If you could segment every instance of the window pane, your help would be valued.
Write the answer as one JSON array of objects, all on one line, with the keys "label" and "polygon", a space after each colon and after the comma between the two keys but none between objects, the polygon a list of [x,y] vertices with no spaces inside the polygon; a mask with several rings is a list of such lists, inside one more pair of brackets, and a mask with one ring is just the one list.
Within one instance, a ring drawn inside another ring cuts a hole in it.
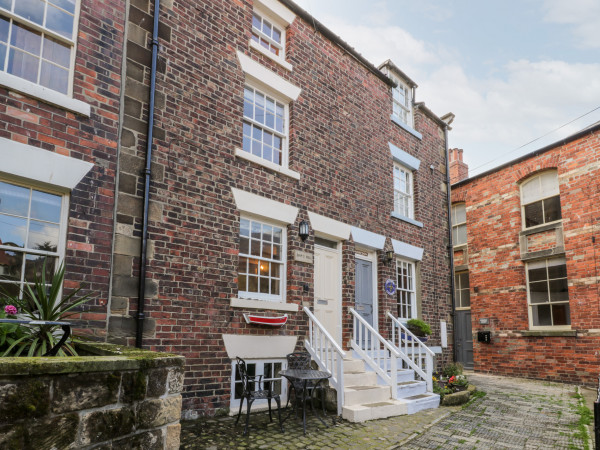
[{"label": "window pane", "polygon": [[522,200],[523,204],[530,203],[537,200],[541,198],[540,182],[538,177],[536,177],[523,184],[522,189]]},{"label": "window pane", "polygon": [[540,201],[525,206],[524,211],[525,209],[525,216],[526,228],[542,224],[543,222],[542,202]]},{"label": "window pane", "polygon": [[[8,20],[4,17],[0,16],[0,42],[8,43],[8,37],[10,24]],[[0,6],[2,6],[2,1],[0,0]]]},{"label": "window pane", "polygon": [[457,240],[456,244],[463,244],[467,242],[467,230],[466,225],[461,225],[457,227],[456,226],[457,232]]},{"label": "window pane", "polygon": [[[21,274],[23,255],[21,252],[15,252],[4,250],[0,250],[0,280],[13,279],[20,280]],[[0,295],[2,294],[2,290],[0,288]]]},{"label": "window pane", "polygon": [[249,276],[248,279],[248,292],[258,292],[258,277],[253,276]]},{"label": "window pane", "polygon": [[466,222],[466,209],[465,204],[461,204],[453,206],[454,218],[454,223],[457,224],[461,223]]},{"label": "window pane", "polygon": [[64,9],[72,14],[74,14],[75,10],[75,0],[50,0],[51,3],[58,6],[63,9]]},{"label": "window pane", "polygon": [[69,72],[65,69],[47,62],[43,61],[41,67],[40,84],[53,90],[66,94],[68,91]]},{"label": "window pane", "polygon": [[469,273],[467,272],[461,274],[461,288],[469,288],[470,286],[469,277]]},{"label": "window pane", "polygon": [[565,301],[569,301],[568,288],[568,283],[566,278],[557,280],[553,280],[549,282],[550,294],[550,301],[554,302]]},{"label": "window pane", "polygon": [[262,257],[264,258],[271,259],[272,257],[272,244],[269,242],[263,242],[262,245]]},{"label": "window pane", "polygon": [[30,224],[28,240],[28,247],[33,249],[56,252],[58,247],[59,230],[59,226],[57,225],[31,220]]},{"label": "window pane", "polygon": [[52,39],[45,36],[44,41],[43,58],[49,61],[59,65],[65,68],[69,68],[70,66],[71,49],[70,47]]},{"label": "window pane", "polygon": [[3,245],[19,247],[23,248],[25,245],[27,219],[8,216],[0,214],[0,243]]},{"label": "window pane", "polygon": [[18,297],[20,293],[20,285],[15,283],[2,283],[0,279],[0,294],[5,295],[11,297]]},{"label": "window pane", "polygon": [[249,220],[245,219],[241,219],[240,222],[240,235],[243,236],[249,236],[250,224]]},{"label": "window pane", "polygon": [[470,293],[469,289],[465,289],[461,290],[461,307],[470,307]]},{"label": "window pane", "polygon": [[249,259],[248,262],[248,273],[251,274],[258,274],[259,261],[256,259]]},{"label": "window pane", "polygon": [[43,0],[17,0],[15,3],[15,7],[14,12],[22,17],[40,25],[43,25],[44,8],[45,4]]},{"label": "window pane", "polygon": [[38,279],[41,279],[42,269],[45,263],[46,272],[45,274],[47,283],[50,282],[55,271],[55,266],[58,258],[53,257],[47,257],[39,255],[27,255],[25,263],[25,281],[34,282]]},{"label": "window pane", "polygon": [[72,15],[52,6],[53,5],[48,5],[47,9],[46,22],[46,27],[51,30],[61,35],[71,39],[73,35],[73,26],[74,18]]},{"label": "window pane", "polygon": [[269,272],[269,263],[265,261],[261,261],[259,268],[260,270],[260,275],[263,276],[268,276]]},{"label": "window pane", "polygon": [[271,263],[270,268],[271,266],[270,276],[274,278],[279,278],[280,276],[280,264],[276,263]]},{"label": "window pane", "polygon": [[249,254],[249,239],[245,237],[240,237],[240,248],[239,252],[242,254]]},{"label": "window pane", "polygon": [[239,275],[238,278],[238,290],[241,291],[247,291],[247,279],[246,275]]},{"label": "window pane", "polygon": [[248,259],[245,257],[241,257],[239,258],[238,267],[238,272],[241,273],[247,273],[247,265]]},{"label": "window pane", "polygon": [[61,203],[61,197],[57,195],[47,193],[33,190],[32,194],[31,213],[31,218],[57,223],[60,223]]},{"label": "window pane", "polygon": [[531,303],[544,303],[548,302],[548,285],[546,281],[541,282],[529,283],[530,295],[530,299]]},{"label": "window pane", "polygon": [[570,325],[570,312],[568,304],[560,304],[558,305],[552,305],[552,316],[554,325]]},{"label": "window pane", "polygon": [[279,295],[280,293],[280,280],[274,279],[272,279],[271,282],[271,294],[274,295]]},{"label": "window pane", "polygon": [[545,223],[555,221],[561,219],[561,214],[560,197],[556,196],[549,199],[544,199],[544,219]]},{"label": "window pane", "polygon": [[543,197],[548,197],[554,194],[558,194],[559,192],[558,177],[556,171],[551,171],[540,174],[540,186],[541,192]]},{"label": "window pane", "polygon": [[563,278],[567,278],[567,273],[566,266],[562,259],[558,260],[560,261],[555,261],[554,264],[558,263],[557,265],[553,265],[553,261],[552,260],[548,262],[548,271],[550,279]]},{"label": "window pane", "polygon": [[33,54],[39,57],[41,49],[41,33],[29,29],[17,24],[13,23],[11,41],[11,45],[17,48]]},{"label": "window pane", "polygon": [[0,213],[3,213],[25,217],[28,215],[29,201],[30,189],[2,182],[0,182]]},{"label": "window pane", "polygon": [[529,282],[545,280],[547,279],[546,273],[547,274],[545,266],[540,268],[534,268],[529,270],[528,273],[529,278]]},{"label": "window pane", "polygon": [[269,292],[269,279],[267,278],[262,278],[261,276],[260,281],[260,293],[268,294]]},{"label": "window pane", "polygon": [[253,15],[252,22],[252,26],[260,30],[261,28],[261,18],[255,12]]},{"label": "window pane", "polygon": [[532,306],[533,318],[533,326],[547,326],[552,325],[551,312],[549,305],[542,305],[538,306]]},{"label": "window pane", "polygon": [[32,82],[37,82],[39,59],[30,55],[14,49],[11,49],[7,69],[8,73],[25,79]]}]

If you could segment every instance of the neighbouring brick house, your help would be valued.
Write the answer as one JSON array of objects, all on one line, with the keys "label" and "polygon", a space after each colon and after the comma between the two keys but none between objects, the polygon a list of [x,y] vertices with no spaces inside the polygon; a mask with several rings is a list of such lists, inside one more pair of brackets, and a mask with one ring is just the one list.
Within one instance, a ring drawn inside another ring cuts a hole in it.
[{"label": "neighbouring brick house", "polygon": [[[461,180],[454,179],[452,187],[452,211],[457,320],[455,324],[457,358],[467,364],[471,363],[475,371],[575,383],[595,384],[600,370],[599,356],[600,344],[600,300],[599,295],[597,242],[600,219],[600,124],[597,123],[569,137],[484,173]],[[452,149],[450,167],[462,166],[462,150]],[[477,335],[480,331],[489,331],[492,339],[489,343],[478,342]]]},{"label": "neighbouring brick house", "polygon": [[[438,364],[452,360],[452,349],[446,144],[447,123],[413,99],[416,85],[389,60],[378,69],[291,1],[260,0],[237,2],[218,0],[190,2],[178,0],[161,3],[154,156],[152,167],[144,336],[144,347],[186,355],[184,410],[188,415],[211,414],[222,408],[237,408],[234,357],[247,358],[256,372],[274,378],[289,352],[302,348],[309,325],[302,307],[311,307],[342,347],[347,348],[353,327],[349,311],[359,295],[381,335],[389,335],[388,311],[405,318],[422,317],[432,324]],[[136,327],[140,227],[142,211],[150,52],[153,7],[147,0],[131,2],[127,29],[126,82],[119,173],[113,282],[108,331],[108,341],[133,344]],[[288,315],[287,324],[279,329],[246,324],[244,313],[272,316]],[[399,282],[398,294],[388,295],[383,288],[387,278]],[[302,222],[309,224],[309,237],[303,241],[297,233]],[[358,295],[356,272],[362,276]]]},{"label": "neighbouring brick house", "polygon": [[88,332],[98,339],[106,339],[106,319],[110,282],[119,114],[125,8],[123,3],[107,0],[46,0],[33,2],[8,0],[0,2],[0,281],[5,290],[16,294],[26,281],[31,281],[45,259],[49,270],[64,259],[66,263],[65,288],[82,287],[97,294],[78,315],[78,333]]}]

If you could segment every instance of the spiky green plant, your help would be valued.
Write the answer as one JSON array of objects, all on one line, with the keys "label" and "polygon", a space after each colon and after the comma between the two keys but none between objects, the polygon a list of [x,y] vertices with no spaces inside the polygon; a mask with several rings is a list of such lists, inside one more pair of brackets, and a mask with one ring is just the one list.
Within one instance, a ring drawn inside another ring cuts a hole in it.
[{"label": "spiky green plant", "polygon": [[[46,279],[45,261],[41,271],[41,276],[36,275],[33,285],[26,284],[22,291],[22,298],[8,295],[4,292],[4,303],[8,303],[18,305],[21,316],[31,320],[52,322],[63,321],[76,313],[71,310],[90,300],[92,293],[76,298],[76,296],[81,289],[80,287],[61,297],[61,289],[63,284],[65,272],[65,266],[61,263],[53,275],[50,284]],[[0,356],[42,356],[61,340],[60,325],[20,325],[18,330],[19,338],[11,339],[11,343]],[[59,349],[57,356],[77,355],[72,343],[67,342]]]}]

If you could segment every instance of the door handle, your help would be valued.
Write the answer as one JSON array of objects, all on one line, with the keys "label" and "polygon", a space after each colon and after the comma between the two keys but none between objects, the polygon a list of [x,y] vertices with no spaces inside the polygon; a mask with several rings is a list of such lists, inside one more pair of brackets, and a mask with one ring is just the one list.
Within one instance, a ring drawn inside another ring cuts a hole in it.
[{"label": "door handle", "polygon": [[328,300],[322,299],[317,299],[317,303],[322,305],[326,305],[328,304]]}]

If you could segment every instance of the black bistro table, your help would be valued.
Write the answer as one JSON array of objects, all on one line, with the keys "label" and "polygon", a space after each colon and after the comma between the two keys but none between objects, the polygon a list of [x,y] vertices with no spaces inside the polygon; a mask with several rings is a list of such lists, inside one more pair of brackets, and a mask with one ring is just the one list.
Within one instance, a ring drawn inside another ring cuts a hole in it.
[{"label": "black bistro table", "polygon": [[[306,435],[306,411],[307,389],[307,385],[310,380],[314,382],[310,396],[311,405],[311,409],[316,417],[326,426],[327,426],[323,419],[318,414],[312,404],[315,392],[320,384],[331,377],[330,373],[323,371],[308,369],[288,369],[279,372],[279,375],[284,377],[290,381],[290,383],[299,382],[303,383],[302,393],[301,398],[303,414],[303,430]],[[320,401],[324,402],[324,398]]]}]

